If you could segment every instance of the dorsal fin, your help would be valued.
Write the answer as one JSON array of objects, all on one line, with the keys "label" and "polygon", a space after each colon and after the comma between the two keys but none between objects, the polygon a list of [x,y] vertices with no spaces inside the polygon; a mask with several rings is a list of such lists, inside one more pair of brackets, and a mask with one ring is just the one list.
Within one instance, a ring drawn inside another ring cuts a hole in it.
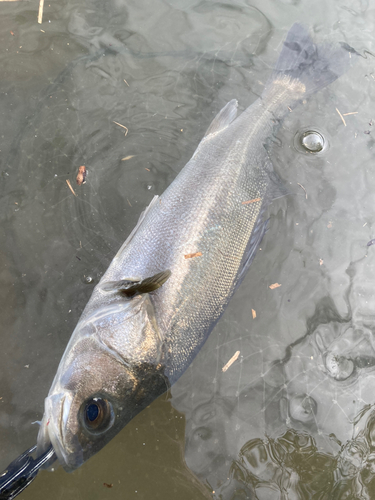
[{"label": "dorsal fin", "polygon": [[205,133],[204,138],[211,134],[214,134],[224,129],[229,126],[236,117],[237,113],[238,101],[235,99],[233,99],[224,106],[221,110],[216,116]]}]

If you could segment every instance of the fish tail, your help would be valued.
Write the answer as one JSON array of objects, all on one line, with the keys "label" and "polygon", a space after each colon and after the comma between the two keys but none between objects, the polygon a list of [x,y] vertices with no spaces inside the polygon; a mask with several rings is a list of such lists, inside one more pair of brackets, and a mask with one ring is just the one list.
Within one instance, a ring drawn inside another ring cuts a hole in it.
[{"label": "fish tail", "polygon": [[305,27],[297,23],[291,27],[288,33],[273,72],[267,84],[264,93],[268,90],[272,84],[283,82],[289,86],[294,86],[297,92],[306,96],[314,93],[333,82],[350,68],[353,57],[359,55],[356,51],[346,43],[336,44],[323,43],[318,45],[314,43]]}]

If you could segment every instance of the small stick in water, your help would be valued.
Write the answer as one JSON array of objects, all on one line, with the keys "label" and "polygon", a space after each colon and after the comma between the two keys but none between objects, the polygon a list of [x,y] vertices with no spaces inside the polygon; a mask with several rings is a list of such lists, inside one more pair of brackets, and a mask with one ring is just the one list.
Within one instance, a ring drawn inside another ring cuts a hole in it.
[{"label": "small stick in water", "polygon": [[70,181],[68,180],[66,180],[66,182],[69,188],[73,194],[73,195],[77,197],[77,195],[71,185]]},{"label": "small stick in water", "polygon": [[306,199],[308,198],[307,195],[306,189],[299,183],[296,183],[304,190]]},{"label": "small stick in water", "polygon": [[184,258],[187,259],[188,259],[196,257],[202,256],[202,252],[195,252],[197,253],[193,253],[184,255]]},{"label": "small stick in water", "polygon": [[229,368],[238,358],[240,354],[240,351],[236,351],[236,352],[232,357],[225,365],[222,369],[223,372],[226,372]]},{"label": "small stick in water", "polygon": [[343,117],[343,116],[338,109],[337,107],[336,110],[343,122],[344,126],[346,126],[346,123],[344,118]]},{"label": "small stick in water", "polygon": [[39,4],[38,19],[38,23],[41,24],[42,24],[43,11],[44,7],[44,0],[40,0]]},{"label": "small stick in water", "polygon": [[128,133],[128,128],[125,126],[115,121],[112,122],[119,126],[125,129],[126,130],[125,135],[125,137]]},{"label": "small stick in water", "polygon": [[242,202],[242,204],[249,204],[254,203],[262,200],[261,199],[260,197],[258,198],[257,198],[250,200]]}]

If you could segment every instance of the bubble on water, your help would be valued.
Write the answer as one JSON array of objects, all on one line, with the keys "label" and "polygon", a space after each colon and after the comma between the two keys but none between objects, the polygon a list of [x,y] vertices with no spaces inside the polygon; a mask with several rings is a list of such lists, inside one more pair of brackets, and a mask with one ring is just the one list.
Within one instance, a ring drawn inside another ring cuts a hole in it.
[{"label": "bubble on water", "polygon": [[301,394],[290,399],[289,404],[289,408],[290,416],[295,420],[306,423],[314,421],[314,417],[317,411],[317,404],[315,400],[311,397],[305,394]]},{"label": "bubble on water", "polygon": [[310,152],[316,153],[322,151],[324,146],[324,138],[319,132],[313,131],[306,131],[301,137],[301,143],[304,148]]},{"label": "bubble on water", "polygon": [[355,368],[353,360],[344,356],[341,356],[337,353],[330,351],[326,354],[325,363],[328,372],[331,377],[339,381],[344,380],[351,376]]},{"label": "bubble on water", "polygon": [[327,149],[328,145],[328,141],[325,134],[315,129],[316,130],[309,128],[299,129],[294,138],[294,145],[297,150],[302,153],[306,153],[317,154],[321,153]]},{"label": "bubble on water", "polygon": [[150,190],[151,190],[153,186],[151,185],[147,185],[147,189]]},{"label": "bubble on water", "polygon": [[93,277],[89,276],[84,276],[83,278],[83,282],[86,284],[92,284],[94,280]]}]

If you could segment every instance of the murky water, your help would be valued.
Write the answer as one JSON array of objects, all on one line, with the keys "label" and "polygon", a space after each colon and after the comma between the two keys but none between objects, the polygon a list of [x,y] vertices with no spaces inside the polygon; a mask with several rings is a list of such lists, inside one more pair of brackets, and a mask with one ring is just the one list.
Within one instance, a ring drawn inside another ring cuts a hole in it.
[{"label": "murky water", "polygon": [[[272,162],[292,193],[270,207],[270,227],[249,273],[223,317],[196,360],[170,392],[137,417],[106,448],[73,474],[43,472],[20,498],[144,498],[204,498],[250,499],[371,498],[375,495],[375,427],[374,406],[375,326],[375,247],[366,243],[375,237],[375,193],[374,146],[375,125],[374,10],[369,2],[241,1],[223,3],[195,1],[130,1],[46,3],[42,26],[36,23],[37,1],[0,3],[1,76],[0,81],[0,169],[1,293],[0,408],[0,470],[36,441],[37,426],[31,424],[42,417],[43,403],[63,351],[91,291],[154,194],[161,194],[188,160],[214,115],[229,99],[238,98],[242,110],[258,97],[275,61],[282,40],[292,23],[299,20],[312,28],[318,40],[346,41],[364,56],[352,70],[290,114],[272,141]],[[324,139],[323,149],[313,154],[301,145],[304,140],[314,147],[317,140],[306,135],[313,130]],[[87,183],[78,187],[75,180],[80,165],[87,166]],[[238,350],[240,356],[226,372],[221,369]]]}]

